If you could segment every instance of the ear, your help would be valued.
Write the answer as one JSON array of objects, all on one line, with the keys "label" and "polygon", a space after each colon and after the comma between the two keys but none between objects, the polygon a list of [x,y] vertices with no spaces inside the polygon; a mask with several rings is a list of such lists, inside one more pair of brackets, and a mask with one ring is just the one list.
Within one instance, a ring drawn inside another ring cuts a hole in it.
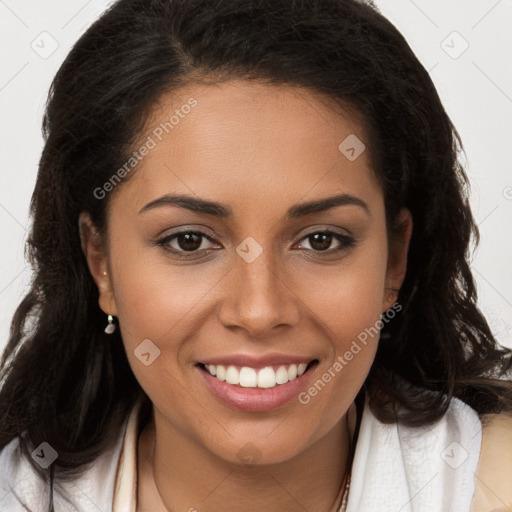
[{"label": "ear", "polygon": [[389,247],[387,272],[386,273],[385,287],[383,299],[383,312],[392,307],[398,297],[398,293],[404,281],[407,269],[407,255],[413,227],[412,215],[407,208],[403,208],[399,214],[395,224],[395,228],[390,236]]},{"label": "ear", "polygon": [[82,212],[79,216],[78,223],[82,249],[84,253],[88,266],[90,272],[97,286],[99,293],[99,306],[105,314],[115,316],[117,315],[117,308],[114,295],[109,268],[108,254],[106,250],[106,245],[87,212]]}]

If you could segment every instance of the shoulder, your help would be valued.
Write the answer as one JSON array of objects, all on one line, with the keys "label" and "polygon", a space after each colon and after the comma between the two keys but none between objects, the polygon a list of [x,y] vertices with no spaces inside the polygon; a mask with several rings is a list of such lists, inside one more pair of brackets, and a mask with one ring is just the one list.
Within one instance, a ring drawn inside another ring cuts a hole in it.
[{"label": "shoulder", "polygon": [[3,512],[18,512],[22,506],[35,512],[44,511],[48,498],[47,486],[41,477],[22,453],[19,444],[19,439],[15,438],[0,451],[0,510]]},{"label": "shoulder", "polygon": [[[117,470],[121,454],[126,427],[125,423],[114,446],[100,454],[92,463],[82,468],[77,475],[54,484],[53,499],[55,510],[65,512],[85,512],[101,510],[110,510],[112,506]],[[50,487],[45,478],[45,467],[40,474],[31,463],[27,456],[20,449],[19,439],[15,438],[0,451],[0,512],[19,512],[24,509],[33,512],[48,512],[50,503]],[[35,457],[38,453],[39,446],[34,452]]]},{"label": "shoulder", "polygon": [[470,406],[453,397],[445,414],[434,424],[423,426],[407,426],[401,422],[383,423],[372,413],[367,400],[363,411],[352,469],[352,479],[347,510],[361,512],[378,510],[382,512],[396,512],[397,503],[406,504],[414,501],[414,510],[418,512],[441,511],[445,512],[468,511],[474,491],[474,474],[480,455],[482,428],[478,414]]},{"label": "shoulder", "polygon": [[512,413],[486,415],[482,417],[482,443],[480,457],[475,475],[475,493],[472,505],[471,512],[492,512],[512,510]]}]

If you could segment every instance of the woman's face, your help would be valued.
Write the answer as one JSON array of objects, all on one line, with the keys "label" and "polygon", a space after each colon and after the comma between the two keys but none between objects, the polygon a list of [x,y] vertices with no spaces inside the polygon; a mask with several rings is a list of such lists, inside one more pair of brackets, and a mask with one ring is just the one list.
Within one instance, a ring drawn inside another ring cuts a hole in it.
[{"label": "woman's face", "polygon": [[[164,98],[154,112],[134,156],[132,176],[109,196],[108,250],[87,249],[89,264],[100,292],[100,304],[104,312],[117,316],[130,364],[138,381],[154,404],[155,418],[163,429],[188,439],[217,456],[233,462],[252,458],[264,463],[283,461],[305,450],[338,425],[364,382],[377,350],[378,335],[374,335],[381,313],[392,306],[396,298],[389,289],[400,287],[404,276],[411,218],[404,212],[405,234],[390,244],[387,238],[383,193],[371,167],[365,133],[356,121],[321,102],[309,90],[232,81],[219,85],[189,85]],[[173,196],[187,196],[188,203],[173,204]]]}]

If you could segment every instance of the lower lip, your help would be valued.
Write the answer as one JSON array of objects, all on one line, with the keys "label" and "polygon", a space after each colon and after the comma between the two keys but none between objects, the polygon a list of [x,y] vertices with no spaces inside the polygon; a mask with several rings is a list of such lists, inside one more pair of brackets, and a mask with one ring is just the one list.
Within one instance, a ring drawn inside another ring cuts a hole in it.
[{"label": "lower lip", "polygon": [[197,369],[208,386],[215,396],[230,407],[244,411],[255,412],[260,412],[272,410],[280,407],[296,397],[306,385],[313,368],[309,367],[305,373],[293,380],[285,384],[276,385],[272,388],[247,388],[221,381],[212,375],[203,368],[198,366]]}]

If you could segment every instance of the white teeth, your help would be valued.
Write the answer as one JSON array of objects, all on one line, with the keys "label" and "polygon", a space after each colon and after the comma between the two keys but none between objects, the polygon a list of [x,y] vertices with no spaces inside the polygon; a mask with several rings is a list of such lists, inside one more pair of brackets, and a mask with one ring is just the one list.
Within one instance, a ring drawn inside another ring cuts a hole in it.
[{"label": "white teeth", "polygon": [[275,375],[275,380],[277,384],[283,384],[289,381],[288,376],[288,371],[285,366],[280,366]]},{"label": "white teeth", "polygon": [[[221,365],[217,365],[216,368],[215,373],[216,371],[216,376],[219,380],[224,381],[225,381],[226,376],[226,372],[225,367]],[[215,365],[210,365],[210,367],[213,366]]]},{"label": "white teeth", "polygon": [[226,367],[222,365],[205,365],[210,374],[220,380],[233,385],[240,385],[241,387],[262,388],[272,388],[278,385],[284,384],[295,379],[303,374],[308,366],[305,362],[298,365],[294,364],[286,366],[282,365],[276,371],[270,366],[263,368],[258,371],[250,367],[242,367],[239,372],[235,366]]},{"label": "white teeth", "polygon": [[230,384],[236,385],[240,383],[240,372],[233,366],[229,366],[226,372],[225,381]]},{"label": "white teeth", "polygon": [[239,373],[239,378],[240,386],[245,387],[257,387],[257,375],[255,370],[251,368],[247,367],[242,367]]},{"label": "white teeth", "polygon": [[276,375],[272,367],[266,367],[258,371],[257,383],[257,387],[262,388],[271,388],[276,386]]}]

